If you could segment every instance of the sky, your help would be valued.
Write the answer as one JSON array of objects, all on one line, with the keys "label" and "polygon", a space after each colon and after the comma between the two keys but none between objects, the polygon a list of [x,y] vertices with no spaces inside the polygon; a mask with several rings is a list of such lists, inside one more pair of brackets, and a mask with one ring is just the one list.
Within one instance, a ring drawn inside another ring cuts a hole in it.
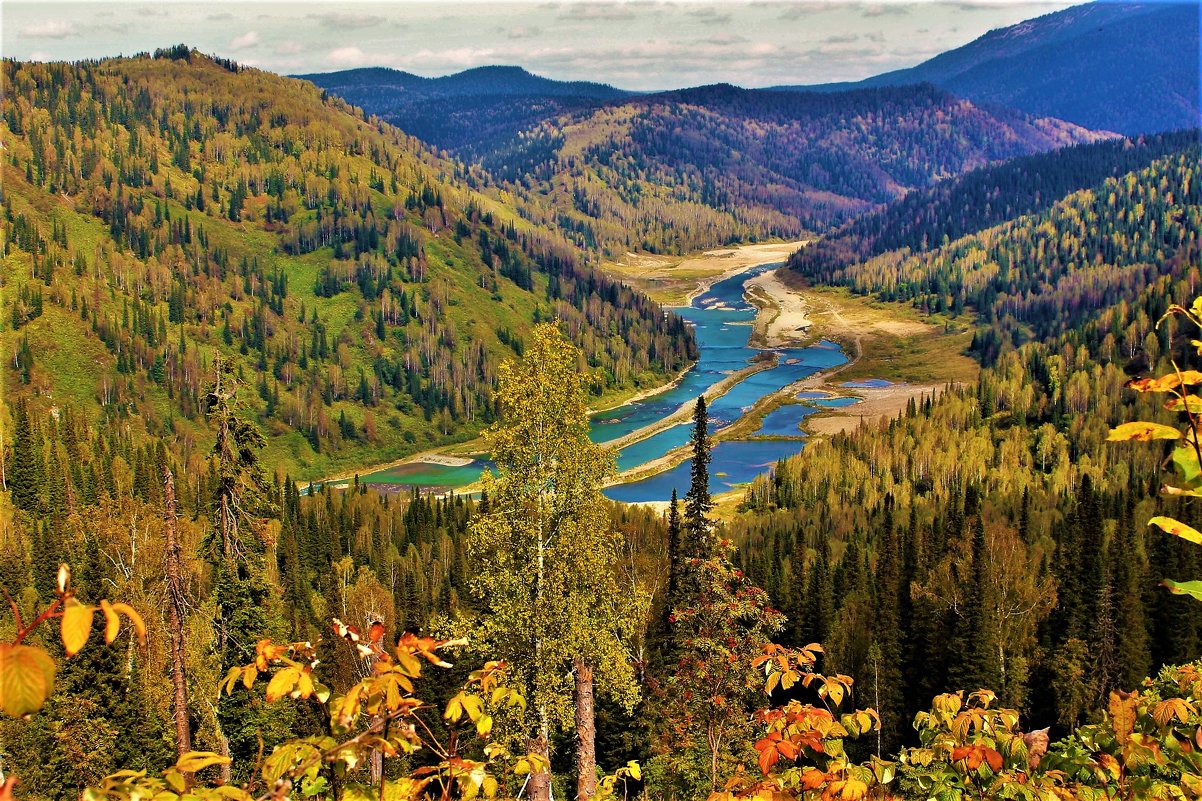
[{"label": "sky", "polygon": [[200,50],[278,73],[323,72],[362,66],[388,66],[432,77],[483,65],[517,65],[552,79],[599,81],[634,90],[657,90],[726,82],[748,87],[854,80],[913,65],[975,39],[986,31],[1076,4],[1065,2],[1018,2],[1007,0],[843,2],[839,0],[721,2],[632,0],[612,2],[495,2],[374,0],[333,3],[277,2],[231,3],[172,0],[147,3],[74,2],[0,2],[0,50],[4,57],[25,60],[73,60],[136,53],[183,42]]}]

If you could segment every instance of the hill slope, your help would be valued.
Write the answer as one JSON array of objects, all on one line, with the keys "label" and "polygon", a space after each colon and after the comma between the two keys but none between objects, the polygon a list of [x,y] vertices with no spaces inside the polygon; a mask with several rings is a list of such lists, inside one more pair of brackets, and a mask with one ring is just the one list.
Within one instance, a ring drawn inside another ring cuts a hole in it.
[{"label": "hill slope", "polygon": [[[884,742],[903,740],[924,698],[947,687],[988,684],[1022,708],[1029,727],[1072,725],[1082,713],[1058,683],[1066,664],[1080,670],[1082,697],[1102,697],[1163,663],[1194,658],[1202,644],[1202,619],[1193,600],[1155,587],[1161,578],[1202,572],[1200,549],[1146,525],[1152,515],[1180,513],[1192,526],[1199,523],[1199,509],[1164,498],[1164,449],[1106,442],[1110,427],[1136,419],[1180,425],[1162,396],[1124,391],[1130,377],[1198,368],[1192,326],[1155,325],[1171,303],[1189,304],[1198,295],[1202,216],[1198,145],[1193,142],[1139,168],[1062,197],[1050,207],[926,249],[892,251],[832,272],[834,280],[866,293],[911,301],[953,329],[967,321],[944,313],[957,306],[977,311],[975,353],[984,367],[976,385],[949,387],[912,405],[899,419],[814,441],[751,485],[747,505],[762,513],[738,519],[728,531],[741,545],[748,576],[765,585],[790,616],[790,640],[824,642],[825,657],[841,671],[872,676],[873,664],[891,665],[892,675],[865,683],[868,694],[879,681]],[[967,205],[1019,204],[1025,193],[1005,189],[998,195],[963,196]]]},{"label": "hill slope", "polygon": [[[1199,123],[1199,10],[1196,2],[1128,3],[1092,2],[990,32],[968,44],[909,69],[887,73],[850,86],[885,86],[929,82],[977,102],[1001,104],[1041,116],[1054,116],[1093,129],[1131,134],[1197,127]],[[831,89],[846,89],[850,85],[840,84]]]},{"label": "hill slope", "polygon": [[684,252],[736,241],[821,230],[917,188],[991,162],[1097,138],[1096,134],[1070,124],[975,105],[930,86],[876,89],[836,94],[755,91],[720,85],[632,99],[546,121],[506,142],[483,143],[471,149],[485,168],[514,187],[538,192],[556,212],[556,219],[539,220],[574,233],[579,244],[615,252],[636,248],[654,252]]},{"label": "hill slope", "polygon": [[491,419],[494,372],[501,358],[521,348],[521,333],[532,320],[559,317],[598,372],[597,394],[661,383],[694,355],[691,335],[657,305],[583,267],[578,252],[556,235],[523,222],[514,210],[448,179],[457,169],[393,128],[368,122],[306,83],[211,60],[181,47],[143,57],[73,65],[4,63],[3,139],[5,310],[0,345],[11,358],[3,380],[10,394],[99,412],[114,423],[168,435],[184,450],[207,439],[200,401],[217,356],[234,358],[247,386],[241,398],[270,436],[269,460],[305,477],[391,458],[474,433]]},{"label": "hill slope", "polygon": [[1184,149],[1198,140],[1197,130],[1087,144],[1019,158],[994,166],[982,168],[924,190],[912,192],[897,202],[855,220],[791,256],[790,267],[818,282],[834,281],[836,272],[876,255],[904,248],[917,253],[1024,215],[1044,211],[1069,193],[1099,185],[1105,180],[1147,167],[1155,160]]}]

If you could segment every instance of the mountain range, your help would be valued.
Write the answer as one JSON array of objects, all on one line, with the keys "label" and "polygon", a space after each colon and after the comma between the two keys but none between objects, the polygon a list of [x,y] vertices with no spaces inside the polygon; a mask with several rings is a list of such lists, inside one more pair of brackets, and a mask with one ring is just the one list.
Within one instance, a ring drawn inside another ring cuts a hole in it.
[{"label": "mountain range", "polygon": [[891,72],[853,83],[775,88],[828,91],[929,82],[975,102],[1004,105],[1039,116],[1057,117],[1089,128],[1131,134],[1197,127],[1199,123],[1199,5],[1192,2],[1091,2],[989,32],[968,44],[944,53],[914,67]]},{"label": "mountain range", "polygon": [[[990,32],[965,45],[941,54],[914,67],[888,72],[858,82],[770,87],[782,91],[829,92],[929,83],[980,105],[1001,105],[1039,117],[1062,119],[1093,130],[1132,134],[1191,128],[1199,126],[1199,7],[1192,2],[1096,2],[1076,6]],[[511,138],[538,123],[610,104],[627,102],[639,95],[601,83],[557,81],[511,66],[489,66],[429,79],[394,69],[372,68],[298,75],[434,145],[470,156],[478,155],[480,144]]]},{"label": "mountain range", "polygon": [[545,119],[636,95],[601,83],[558,81],[534,75],[517,66],[487,66],[437,78],[427,78],[390,68],[363,68],[330,73],[303,74],[294,77],[309,81],[357,106],[386,119],[412,134],[438,147],[453,150],[464,148],[478,141],[512,137],[521,130]]}]

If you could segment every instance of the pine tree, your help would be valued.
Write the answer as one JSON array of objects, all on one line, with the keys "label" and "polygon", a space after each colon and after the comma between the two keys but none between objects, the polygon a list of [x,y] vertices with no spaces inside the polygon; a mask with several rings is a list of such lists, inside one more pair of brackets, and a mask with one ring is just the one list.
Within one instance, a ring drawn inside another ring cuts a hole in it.
[{"label": "pine tree", "polygon": [[[207,413],[217,432],[213,451],[216,473],[214,497],[215,546],[208,553],[214,574],[211,596],[215,605],[216,645],[222,673],[253,661],[255,642],[270,633],[270,612],[276,598],[266,574],[263,545],[257,530],[265,518],[277,514],[271,491],[259,465],[257,452],[266,441],[256,427],[237,413],[236,399],[240,384],[231,359],[219,359],[215,383],[206,396]],[[257,702],[255,693],[239,684],[218,701],[216,718],[220,728],[221,750],[233,759],[240,777],[245,777],[253,767],[260,741],[282,738],[285,733],[285,708],[274,705],[269,709]],[[223,765],[224,779],[232,780],[234,767]],[[244,529],[249,527],[256,536],[243,536]]]},{"label": "pine tree", "polygon": [[881,728],[878,733],[877,751],[879,756],[892,753],[899,743],[905,723],[904,690],[901,666],[903,662],[902,646],[905,636],[900,610],[901,600],[902,556],[894,520],[894,500],[891,495],[886,497],[883,522],[876,556],[873,642],[869,655],[869,674],[866,689],[873,706],[881,716]]}]

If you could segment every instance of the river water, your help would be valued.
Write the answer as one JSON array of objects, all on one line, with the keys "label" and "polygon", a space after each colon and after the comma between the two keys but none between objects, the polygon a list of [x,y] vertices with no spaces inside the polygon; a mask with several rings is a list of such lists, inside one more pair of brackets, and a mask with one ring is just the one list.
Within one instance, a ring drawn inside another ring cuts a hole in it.
[{"label": "river water", "polygon": [[[687,306],[672,310],[694,326],[699,352],[698,363],[675,385],[661,393],[593,416],[590,438],[599,443],[609,442],[663,419],[728,376],[748,366],[761,351],[748,345],[756,310],[744,297],[745,282],[780,265],[768,263],[718,282]],[[790,404],[768,416],[754,436],[789,436],[793,439],[751,439],[716,443],[710,468],[712,493],[723,492],[770,469],[776,461],[801,450],[805,441],[797,426],[805,415],[817,410],[810,405]],[[836,344],[825,341],[811,347],[776,349],[776,367],[749,375],[709,404],[711,432],[734,422],[759,399],[811,374],[846,363],[846,357]],[[361,477],[366,483],[432,486],[453,488],[472,483],[489,464],[481,460],[462,468],[414,462]],[[633,503],[668,500],[674,487],[682,497],[689,485],[690,460],[644,480],[609,487],[604,494],[613,499]],[[618,469],[625,470],[656,460],[689,441],[690,425],[681,423],[621,449],[618,454]]]}]

